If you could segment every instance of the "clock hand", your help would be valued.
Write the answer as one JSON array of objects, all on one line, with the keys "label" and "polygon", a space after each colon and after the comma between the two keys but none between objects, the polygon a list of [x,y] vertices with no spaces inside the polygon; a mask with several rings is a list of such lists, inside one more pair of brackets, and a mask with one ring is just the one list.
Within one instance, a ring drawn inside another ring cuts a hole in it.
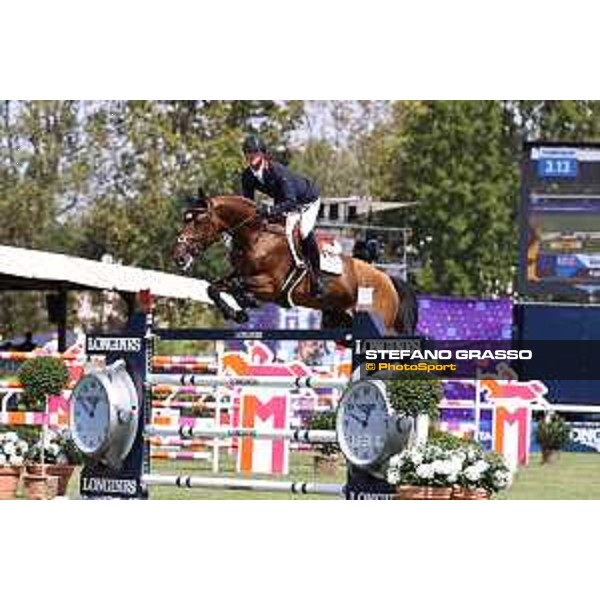
[{"label": "clock hand", "polygon": [[356,415],[353,413],[349,413],[350,418],[351,417],[358,422],[364,427],[362,428],[366,427],[367,423],[368,422],[362,419],[357,415]]}]

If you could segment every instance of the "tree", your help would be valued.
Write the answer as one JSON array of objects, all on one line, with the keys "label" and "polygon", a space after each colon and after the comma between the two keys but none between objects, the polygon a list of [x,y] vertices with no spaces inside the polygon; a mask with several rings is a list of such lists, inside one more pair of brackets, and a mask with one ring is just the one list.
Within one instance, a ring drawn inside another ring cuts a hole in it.
[{"label": "tree", "polygon": [[400,192],[418,202],[412,218],[422,269],[419,279],[421,289],[431,292],[461,296],[503,294],[509,290],[514,276],[513,268],[516,258],[518,178],[517,163],[508,140],[505,116],[501,103],[480,101],[426,102],[409,115],[405,123]]}]

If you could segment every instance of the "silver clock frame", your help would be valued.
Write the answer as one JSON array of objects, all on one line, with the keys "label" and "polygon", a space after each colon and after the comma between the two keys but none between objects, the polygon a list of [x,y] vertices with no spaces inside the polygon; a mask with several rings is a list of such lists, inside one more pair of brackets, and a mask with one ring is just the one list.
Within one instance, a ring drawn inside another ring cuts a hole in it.
[{"label": "silver clock frame", "polygon": [[[137,434],[140,414],[140,403],[136,388],[126,368],[125,361],[120,360],[108,366],[88,372],[79,381],[73,390],[70,411],[73,441],[84,456],[93,461],[99,462],[117,470],[131,450]],[[77,432],[75,411],[78,391],[89,377],[95,378],[100,384],[107,395],[109,408],[109,426],[103,441],[95,450],[91,451],[78,439]]]},{"label": "silver clock frame", "polygon": [[[346,459],[353,465],[378,474],[382,466],[391,456],[400,452],[410,444],[413,437],[414,419],[395,413],[391,408],[384,383],[378,381],[354,380],[349,383],[339,403],[336,418],[336,430],[339,446]],[[369,460],[359,458],[353,452],[348,443],[344,423],[345,407],[358,387],[369,386],[377,396],[379,401],[384,403],[387,412],[386,421],[385,441],[381,450],[376,456]]]}]

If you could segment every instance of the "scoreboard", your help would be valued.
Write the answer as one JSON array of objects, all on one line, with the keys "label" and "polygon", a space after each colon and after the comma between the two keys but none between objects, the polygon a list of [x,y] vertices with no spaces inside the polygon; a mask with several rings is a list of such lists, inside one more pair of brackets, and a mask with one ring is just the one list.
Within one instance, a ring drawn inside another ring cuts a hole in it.
[{"label": "scoreboard", "polygon": [[520,292],[528,295],[553,294],[577,296],[592,295],[600,291],[600,144],[573,144],[545,142],[525,143],[521,167],[521,181]]}]

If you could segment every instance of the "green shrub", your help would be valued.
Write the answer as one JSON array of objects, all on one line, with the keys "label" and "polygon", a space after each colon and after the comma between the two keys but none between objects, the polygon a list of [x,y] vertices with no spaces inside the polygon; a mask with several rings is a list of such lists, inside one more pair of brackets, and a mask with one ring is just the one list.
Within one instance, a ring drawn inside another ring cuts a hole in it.
[{"label": "green shrub", "polygon": [[415,417],[422,414],[427,414],[432,420],[436,420],[439,416],[439,404],[443,397],[443,386],[440,380],[426,379],[401,379],[386,382],[390,402],[393,408],[399,413],[409,416]]},{"label": "green shrub", "polygon": [[564,419],[557,414],[553,414],[546,420],[540,421],[536,434],[536,439],[543,451],[558,451],[565,447],[570,438],[571,430],[569,426]]},{"label": "green shrub", "polygon": [[26,361],[19,370],[18,375],[18,379],[24,388],[23,399],[29,409],[38,411],[45,410],[47,395],[59,395],[64,388],[68,380],[68,369],[62,360],[57,358],[45,356],[41,356]]},{"label": "green shrub", "polygon": [[[321,411],[319,412],[313,412],[311,416],[307,428],[313,430],[335,430],[336,426],[336,411]],[[313,445],[315,451],[324,456],[336,456],[339,452],[339,446],[335,443],[319,443]]]},{"label": "green shrub", "polygon": [[460,438],[450,433],[436,429],[435,427],[431,427],[428,434],[428,442],[446,450],[455,450],[460,448],[471,447],[481,449],[481,445],[474,440],[469,438]]}]

